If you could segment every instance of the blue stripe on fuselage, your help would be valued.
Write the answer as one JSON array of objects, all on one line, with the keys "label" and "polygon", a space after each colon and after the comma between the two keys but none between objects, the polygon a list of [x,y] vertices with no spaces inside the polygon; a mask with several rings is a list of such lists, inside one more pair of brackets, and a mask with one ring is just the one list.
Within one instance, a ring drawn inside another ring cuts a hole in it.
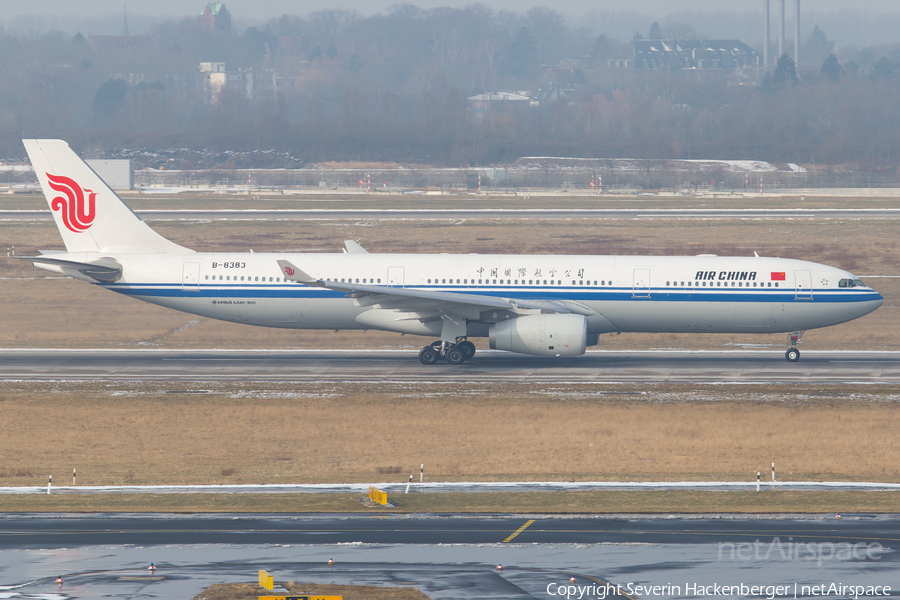
[{"label": "blue stripe on fuselage", "polygon": [[[812,298],[796,299],[796,291],[790,288],[742,290],[693,289],[662,288],[649,290],[649,295],[634,295],[633,288],[590,288],[566,286],[538,288],[532,286],[520,287],[487,288],[431,286],[408,286],[409,289],[417,289],[510,298],[559,300],[598,301],[715,302],[810,302],[843,303],[867,302],[884,299],[881,295],[873,290],[846,291],[842,290],[812,290]],[[340,298],[348,296],[345,292],[288,284],[268,286],[250,285],[216,286],[200,286],[199,290],[189,291],[183,290],[180,284],[110,284],[103,287],[125,295],[150,297],[199,298]]]}]

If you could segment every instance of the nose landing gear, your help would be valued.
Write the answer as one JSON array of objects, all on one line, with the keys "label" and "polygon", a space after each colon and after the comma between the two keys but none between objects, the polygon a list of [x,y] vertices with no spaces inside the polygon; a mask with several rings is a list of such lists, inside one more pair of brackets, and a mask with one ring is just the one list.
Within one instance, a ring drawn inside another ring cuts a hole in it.
[{"label": "nose landing gear", "polygon": [[419,359],[422,364],[430,365],[436,363],[443,358],[449,363],[456,365],[461,364],[473,356],[476,352],[476,348],[474,344],[468,340],[464,340],[455,344],[448,342],[436,341],[422,349],[419,354]]},{"label": "nose landing gear", "polygon": [[800,357],[800,352],[796,347],[802,336],[803,331],[794,331],[789,334],[787,342],[789,347],[785,354],[785,358],[790,362],[797,362]]}]

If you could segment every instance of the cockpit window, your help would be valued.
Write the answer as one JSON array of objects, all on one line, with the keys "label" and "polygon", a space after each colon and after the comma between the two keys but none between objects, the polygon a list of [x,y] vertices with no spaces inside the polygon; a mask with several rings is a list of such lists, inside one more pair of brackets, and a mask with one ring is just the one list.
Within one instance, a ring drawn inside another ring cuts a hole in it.
[{"label": "cockpit window", "polygon": [[844,288],[862,287],[866,287],[860,279],[841,279],[839,282],[839,287]]}]

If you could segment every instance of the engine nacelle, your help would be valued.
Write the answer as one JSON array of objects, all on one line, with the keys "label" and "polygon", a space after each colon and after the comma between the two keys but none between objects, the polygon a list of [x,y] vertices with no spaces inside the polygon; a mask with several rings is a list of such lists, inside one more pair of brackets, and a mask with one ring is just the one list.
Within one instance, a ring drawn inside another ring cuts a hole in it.
[{"label": "engine nacelle", "polygon": [[548,356],[575,356],[584,354],[588,337],[587,330],[588,321],[585,316],[573,314],[540,314],[523,316],[491,324],[489,330],[490,348],[526,354]]}]

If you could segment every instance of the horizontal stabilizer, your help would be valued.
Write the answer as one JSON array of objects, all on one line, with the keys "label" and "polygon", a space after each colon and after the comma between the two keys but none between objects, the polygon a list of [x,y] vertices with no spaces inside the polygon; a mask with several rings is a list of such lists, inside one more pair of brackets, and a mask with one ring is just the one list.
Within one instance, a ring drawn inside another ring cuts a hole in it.
[{"label": "horizontal stabilizer", "polygon": [[36,266],[43,264],[52,265],[76,271],[85,276],[104,283],[111,283],[116,281],[121,277],[123,269],[121,264],[112,258],[106,257],[90,262],[81,262],[63,259],[54,258],[47,256],[15,256],[16,259],[31,261]]}]

